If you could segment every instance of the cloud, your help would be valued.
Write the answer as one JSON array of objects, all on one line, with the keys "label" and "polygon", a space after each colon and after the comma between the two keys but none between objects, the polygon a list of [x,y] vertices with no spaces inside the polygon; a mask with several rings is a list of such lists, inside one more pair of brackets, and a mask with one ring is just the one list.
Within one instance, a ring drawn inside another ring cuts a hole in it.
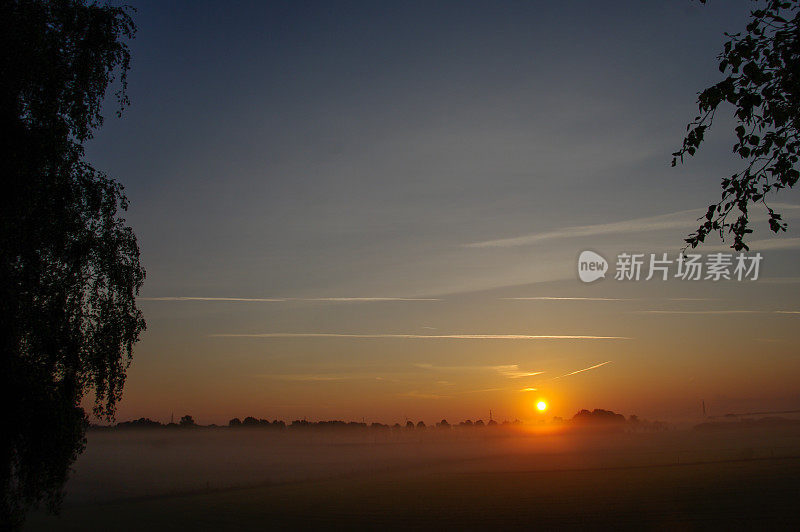
[{"label": "cloud", "polygon": [[139,297],[138,300],[145,301],[211,301],[234,302],[283,302],[288,300],[284,298],[239,298],[217,297]]},{"label": "cloud", "polygon": [[359,380],[367,380],[394,381],[385,378],[377,374],[356,373],[352,374],[336,373],[301,373],[299,374],[257,374],[256,377],[278,380],[301,382],[327,382],[336,381]]},{"label": "cloud", "polygon": [[581,369],[561,375],[551,380],[559,379],[565,377],[588,371],[601,367],[608,364],[613,361],[607,361],[602,363],[601,363],[585,368]]},{"label": "cloud", "polygon": [[244,298],[222,297],[170,297],[142,297],[137,299],[145,301],[201,301],[224,302],[328,302],[394,302],[427,301],[442,301],[438,298],[414,298],[392,297],[334,297],[312,298]]},{"label": "cloud", "polygon": [[369,378],[374,378],[372,377],[350,375],[323,374],[269,374],[265,375],[257,375],[260,377],[278,380],[295,381],[321,382],[332,381],[353,380]]},{"label": "cloud", "polygon": [[436,301],[442,301],[438,298],[414,298],[392,297],[329,297],[327,298],[288,298],[288,300],[293,301],[320,302],[385,302]]},{"label": "cloud", "polygon": [[793,284],[800,283],[800,277],[778,277],[774,278],[763,278],[758,280],[759,283],[772,284]]},{"label": "cloud", "polygon": [[457,393],[461,394],[484,393],[499,391],[505,391],[508,389],[506,388],[486,388],[482,389],[470,390],[459,392]]},{"label": "cloud", "polygon": [[[750,249],[749,253],[753,253],[759,251],[790,249],[796,249],[800,248],[800,237],[788,238],[775,237],[775,238],[748,241],[747,244]],[[706,252],[715,251],[724,251],[733,252],[730,246],[720,245],[714,245],[701,248],[701,250]]]},{"label": "cloud", "polygon": [[610,223],[568,227],[551,231],[536,233],[515,237],[482,241],[464,244],[464,247],[475,248],[498,247],[514,247],[531,245],[550,240],[560,240],[568,238],[617,234],[635,233],[679,228],[690,229],[697,225],[697,218],[703,214],[702,209],[693,209],[655,216]]},{"label": "cloud", "polygon": [[721,315],[732,314],[745,314],[764,313],[768,313],[771,311],[758,310],[730,309],[732,310],[651,310],[646,310],[632,311],[636,313],[647,314],[667,314],[690,315],[713,315],[717,314]]},{"label": "cloud", "polygon": [[[706,209],[691,209],[660,215],[626,220],[617,222],[567,227],[554,230],[513,237],[496,239],[463,244],[463,247],[472,248],[515,247],[532,245],[551,240],[619,234],[641,233],[675,229],[685,229],[692,230],[697,228],[699,224],[698,219],[705,214]],[[792,217],[795,211],[800,210],[800,205],[777,203],[772,205],[773,209],[779,212],[791,211],[784,218]],[[763,247],[760,249],[784,249],[776,238],[757,242],[771,247]],[[751,222],[758,222],[766,220],[767,216],[761,212],[750,216]],[[799,241],[783,245],[793,247],[800,247],[800,239],[789,238],[782,241]]]},{"label": "cloud", "polygon": [[534,376],[541,374],[545,372],[539,371],[531,372],[521,371],[516,363],[515,365],[495,366],[492,368],[503,376],[510,378],[518,378]]},{"label": "cloud", "polygon": [[518,378],[534,376],[544,373],[540,371],[530,372],[520,370],[518,364],[498,365],[483,365],[461,366],[438,366],[431,364],[419,363],[414,364],[416,367],[438,371],[446,371],[450,372],[457,371],[494,371],[507,378]]},{"label": "cloud", "polygon": [[410,391],[398,394],[398,395],[402,397],[407,397],[423,399],[437,399],[446,398],[450,396],[445,395],[429,393],[425,393],[417,391]]},{"label": "cloud", "polygon": [[760,310],[738,309],[732,309],[730,310],[698,310],[694,311],[686,310],[645,310],[633,311],[634,313],[651,314],[664,314],[687,315],[725,315],[748,314],[800,314],[800,311],[788,310]]},{"label": "cloud", "polygon": [[522,301],[529,300],[558,301],[632,301],[632,298],[616,298],[594,297],[558,297],[540,296],[538,297],[517,297],[499,298],[502,300],[518,300]]},{"label": "cloud", "polygon": [[523,392],[531,392],[536,391],[539,389],[537,388],[528,387],[520,390],[518,391]]},{"label": "cloud", "polygon": [[631,337],[613,336],[571,335],[530,335],[508,334],[461,334],[439,335],[397,334],[356,334],[334,333],[262,333],[240,334],[223,333],[208,335],[212,337],[243,338],[343,338],[366,339],[443,339],[476,340],[492,339],[497,340],[627,340]]}]

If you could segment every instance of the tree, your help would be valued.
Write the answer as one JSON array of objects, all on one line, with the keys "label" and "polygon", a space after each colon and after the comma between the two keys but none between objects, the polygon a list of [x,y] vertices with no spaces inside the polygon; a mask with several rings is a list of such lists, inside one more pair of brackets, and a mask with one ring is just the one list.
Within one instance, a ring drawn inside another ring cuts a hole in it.
[{"label": "tree", "polygon": [[102,124],[101,106],[108,86],[117,83],[119,112],[127,105],[126,76],[131,58],[125,41],[133,36],[136,29],[127,9],[86,4],[83,0],[10,0],[0,3],[0,156],[0,170],[5,188],[0,197],[0,383],[9,409],[0,438],[0,521],[10,527],[20,527],[26,511],[42,502],[57,511],[71,464],[84,449],[87,417],[79,403],[86,394],[94,394],[94,414],[112,421],[134,345],[146,325],[135,300],[144,279],[136,237],[120,215],[128,205],[121,185],[85,161],[83,145]]},{"label": "tree", "polygon": [[672,166],[684,161],[685,155],[693,156],[701,144],[720,105],[725,102],[734,105],[737,122],[733,152],[745,162],[744,169],[722,180],[722,197],[718,203],[710,205],[699,229],[685,240],[693,248],[705,240],[709,233],[718,232],[724,239],[726,232],[733,236],[732,247],[736,250],[748,250],[745,239],[750,232],[750,204],[761,203],[768,213],[770,229],[776,233],[787,229],[779,214],[766,203],[768,195],[796,184],[800,175],[798,171],[798,152],[800,145],[800,26],[799,1],[766,0],[762,8],[753,10],[745,35],[725,33],[728,38],[719,57],[719,71],[728,74],[725,79],[701,92],[698,98],[699,113],[689,125],[681,148],[673,154]]},{"label": "tree", "polygon": [[180,420],[179,425],[183,427],[191,427],[195,426],[195,421],[192,416],[187,414],[187,415],[182,416]]},{"label": "tree", "polygon": [[599,425],[612,424],[625,424],[625,417],[622,415],[609,410],[599,409],[590,410],[582,409],[573,416],[572,421],[577,424],[595,424]]}]

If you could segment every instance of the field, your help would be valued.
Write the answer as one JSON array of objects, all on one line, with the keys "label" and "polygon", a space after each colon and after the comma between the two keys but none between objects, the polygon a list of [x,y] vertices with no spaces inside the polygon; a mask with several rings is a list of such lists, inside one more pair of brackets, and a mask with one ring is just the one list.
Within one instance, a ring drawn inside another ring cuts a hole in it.
[{"label": "field", "polygon": [[143,530],[182,529],[203,530],[314,527],[333,528],[569,528],[704,529],[708,527],[794,529],[800,528],[800,514],[795,507],[800,497],[800,431],[791,426],[707,431],[676,431],[644,434],[475,429],[466,431],[370,434],[324,433],[281,434],[263,430],[224,430],[113,432],[91,434],[87,452],[78,463],[60,518],[36,512],[28,521],[28,530]]}]

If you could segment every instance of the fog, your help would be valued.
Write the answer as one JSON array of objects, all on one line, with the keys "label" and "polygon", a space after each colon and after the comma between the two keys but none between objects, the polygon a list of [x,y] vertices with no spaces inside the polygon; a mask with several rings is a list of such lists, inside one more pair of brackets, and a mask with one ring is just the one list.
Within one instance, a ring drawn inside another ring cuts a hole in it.
[{"label": "fog", "polygon": [[73,474],[67,485],[66,505],[87,505],[129,499],[146,498],[362,476],[374,478],[392,472],[543,471],[643,467],[792,457],[800,455],[800,430],[794,425],[763,428],[637,432],[574,429],[562,426],[388,430],[365,430],[230,428],[90,430],[87,448],[75,465]]}]

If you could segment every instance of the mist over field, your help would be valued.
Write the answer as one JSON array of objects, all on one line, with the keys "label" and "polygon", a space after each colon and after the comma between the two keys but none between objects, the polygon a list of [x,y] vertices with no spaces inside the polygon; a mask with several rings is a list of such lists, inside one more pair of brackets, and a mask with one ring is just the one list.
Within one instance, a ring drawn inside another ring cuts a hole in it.
[{"label": "mist over field", "polygon": [[87,451],[82,455],[69,482],[63,515],[59,518],[37,514],[30,521],[27,529],[97,529],[109,526],[124,530],[149,526],[209,529],[219,526],[254,530],[262,526],[359,524],[486,525],[522,526],[534,514],[540,523],[555,525],[655,522],[668,526],[729,523],[724,505],[748,504],[736,519],[756,518],[774,524],[797,522],[791,509],[800,490],[800,425],[785,421],[769,423],[712,423],[691,429],[642,432],[604,427],[586,428],[558,425],[410,429],[318,429],[229,428],[90,430]]}]

